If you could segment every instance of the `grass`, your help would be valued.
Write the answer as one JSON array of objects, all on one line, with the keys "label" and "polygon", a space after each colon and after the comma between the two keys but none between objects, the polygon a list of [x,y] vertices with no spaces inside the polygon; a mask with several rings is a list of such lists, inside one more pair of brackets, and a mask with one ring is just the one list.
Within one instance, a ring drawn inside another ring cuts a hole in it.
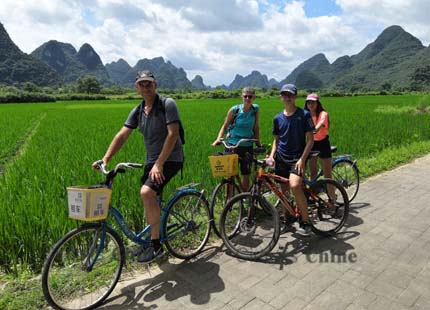
[{"label": "grass", "polygon": [[[0,105],[0,128],[2,132],[0,144],[0,194],[0,269],[8,274],[0,274],[0,309],[41,309],[43,305],[39,281],[34,280],[51,246],[61,236],[81,223],[68,219],[65,186],[95,184],[101,181],[101,175],[91,170],[90,166],[93,161],[102,157],[113,136],[121,127],[129,112],[138,102],[134,100],[119,100],[93,103],[73,102],[60,102],[53,104],[15,104]],[[338,146],[338,153],[351,153],[357,160],[362,177],[367,177],[393,168],[430,152],[430,120],[428,116],[429,96],[406,95],[402,96],[374,96],[331,98],[322,98],[323,105],[329,111],[331,122],[330,139],[332,144]],[[207,156],[220,149],[210,147],[217,134],[229,107],[238,103],[238,99],[220,100],[182,100],[178,102],[186,137],[184,178],[177,177],[172,180],[165,192],[166,200],[170,195],[172,189],[186,183],[200,182],[208,197],[219,180],[211,175]],[[143,211],[138,193],[141,171],[132,171],[117,178],[112,199],[117,203],[126,219],[135,230],[143,226]],[[271,129],[273,116],[282,110],[282,104],[276,97],[256,100],[260,107],[261,140],[265,143],[272,143]],[[120,161],[142,162],[145,156],[141,135],[135,132],[124,147],[113,159],[111,166]],[[302,108],[304,102],[302,97],[296,104]]]},{"label": "grass", "polygon": [[10,275],[0,274],[0,309],[7,310],[16,310],[20,309],[33,310],[38,310],[46,308],[46,303],[43,297],[42,292],[40,277],[30,273],[22,273],[17,277]]}]

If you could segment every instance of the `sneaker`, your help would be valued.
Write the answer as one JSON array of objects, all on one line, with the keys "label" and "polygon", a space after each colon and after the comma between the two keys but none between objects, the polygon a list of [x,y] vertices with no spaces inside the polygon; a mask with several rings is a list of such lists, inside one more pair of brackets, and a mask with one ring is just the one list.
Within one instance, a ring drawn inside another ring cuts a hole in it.
[{"label": "sneaker", "polygon": [[133,256],[138,256],[150,246],[151,246],[151,244],[150,242],[146,242],[142,245],[136,246],[130,249],[132,250],[130,251]]},{"label": "sneaker", "polygon": [[311,227],[309,223],[304,222],[302,223],[301,223],[299,228],[296,231],[296,233],[302,236],[306,236],[306,237],[311,235],[312,229],[311,231]]},{"label": "sneaker", "polygon": [[131,252],[131,255],[136,256],[140,255],[143,251],[143,247],[141,246],[136,247],[132,248],[130,252]]},{"label": "sneaker", "polygon": [[139,256],[137,260],[138,262],[143,263],[149,263],[155,260],[163,255],[164,253],[163,247],[160,246],[160,247],[157,251],[155,250],[153,245],[151,243],[151,245],[143,249],[142,248],[142,252]]}]

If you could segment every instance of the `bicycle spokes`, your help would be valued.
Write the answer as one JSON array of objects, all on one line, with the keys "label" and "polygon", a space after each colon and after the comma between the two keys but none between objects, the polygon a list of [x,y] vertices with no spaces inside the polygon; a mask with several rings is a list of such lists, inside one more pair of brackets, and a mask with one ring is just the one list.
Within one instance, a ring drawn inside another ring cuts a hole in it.
[{"label": "bicycle spokes", "polygon": [[221,216],[220,227],[221,225],[221,233],[224,242],[230,251],[236,256],[247,259],[256,259],[268,253],[275,245],[279,237],[279,218],[277,210],[272,205],[267,205],[264,211],[261,206],[268,202],[263,201],[264,197],[258,196],[254,196],[249,193],[242,193],[232,198],[228,203]]},{"label": "bicycle spokes", "polygon": [[309,218],[315,232],[324,235],[335,233],[343,227],[349,212],[349,203],[347,194],[340,184],[332,180],[325,179],[316,182],[308,192],[308,202]]},{"label": "bicycle spokes", "polygon": [[185,259],[191,258],[199,253],[206,243],[210,232],[210,220],[208,203],[200,193],[196,192],[185,193],[181,196],[169,207],[164,225],[165,244],[168,249],[174,256]]}]

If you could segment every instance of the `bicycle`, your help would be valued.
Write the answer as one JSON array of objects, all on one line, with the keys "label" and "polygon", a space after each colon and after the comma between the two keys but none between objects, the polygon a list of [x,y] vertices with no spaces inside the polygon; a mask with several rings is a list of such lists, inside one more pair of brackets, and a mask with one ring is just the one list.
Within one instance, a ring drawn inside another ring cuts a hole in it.
[{"label": "bicycle", "polygon": [[[359,170],[357,166],[357,160],[352,160],[352,155],[348,154],[342,154],[337,156],[333,157],[332,164],[332,178],[340,183],[345,189],[348,195],[350,203],[355,198],[358,192],[359,188],[360,179],[359,174]],[[311,183],[322,177],[324,172],[320,169],[317,175],[312,179],[307,176],[307,182]],[[331,146],[331,152],[334,153],[338,150],[336,146]]]},{"label": "bicycle", "polygon": [[[210,212],[212,223],[212,228],[216,235],[221,238],[218,226],[217,225],[219,222],[219,216],[224,206],[228,199],[242,192],[240,185],[240,177],[237,173],[236,175],[225,177],[216,186],[213,191],[211,195],[210,202]],[[259,140],[255,139],[241,139],[234,145],[228,144],[225,140],[221,140],[221,142],[224,146],[227,151],[220,153],[224,155],[233,154],[235,149],[243,143],[248,142],[256,143]],[[253,149],[254,156],[259,155],[266,153],[266,147],[258,147]],[[247,153],[246,155],[251,155]]]},{"label": "bicycle", "polygon": [[[108,222],[106,218],[96,222],[86,223],[67,233],[55,244],[45,260],[42,273],[42,282],[43,294],[49,305],[56,309],[92,309],[102,304],[113,290],[119,280],[126,258],[126,252],[123,240],[115,229]],[[183,259],[189,259],[199,254],[203,249],[208,240],[210,233],[209,205],[203,193],[194,188],[197,184],[188,184],[177,189],[171,198],[163,208],[160,195],[159,204],[162,211],[160,227],[160,242],[165,245],[169,252],[176,257]],[[110,203],[107,213],[114,219],[117,225],[130,241],[141,246],[147,246],[150,242],[150,225],[146,226],[142,231],[136,233],[130,229],[122,216],[120,211]],[[112,171],[106,171],[103,163],[99,162],[100,171],[106,176],[105,183],[89,187],[93,189],[112,189],[114,179],[117,174],[126,172],[125,168],[142,168],[143,164],[129,163],[118,163]]]},{"label": "bicycle", "polygon": [[[255,166],[260,166],[258,173],[255,177],[250,192],[240,193],[229,200],[222,211],[219,225],[222,239],[228,250],[236,256],[243,259],[255,260],[269,253],[274,247],[278,241],[281,233],[279,211],[266,198],[260,189],[262,185],[266,185],[278,199],[283,211],[294,221],[300,221],[300,211],[291,196],[282,192],[274,182],[288,184],[289,179],[264,171],[267,166],[265,160],[254,159]],[[303,182],[303,190],[308,202],[308,208],[310,223],[313,232],[322,236],[332,236],[343,227],[348,216],[349,210],[349,203],[346,191],[337,181],[330,179],[320,179],[311,184]],[[336,196],[335,202],[328,195],[327,186],[332,186]]]}]

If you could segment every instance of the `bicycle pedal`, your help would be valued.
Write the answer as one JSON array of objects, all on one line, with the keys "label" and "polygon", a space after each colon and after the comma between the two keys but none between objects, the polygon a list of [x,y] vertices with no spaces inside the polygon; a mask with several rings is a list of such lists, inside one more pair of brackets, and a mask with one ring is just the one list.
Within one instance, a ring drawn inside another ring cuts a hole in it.
[{"label": "bicycle pedal", "polygon": [[281,235],[286,233],[290,231],[292,231],[293,228],[292,223],[288,222],[281,222],[280,225],[280,233]]}]

